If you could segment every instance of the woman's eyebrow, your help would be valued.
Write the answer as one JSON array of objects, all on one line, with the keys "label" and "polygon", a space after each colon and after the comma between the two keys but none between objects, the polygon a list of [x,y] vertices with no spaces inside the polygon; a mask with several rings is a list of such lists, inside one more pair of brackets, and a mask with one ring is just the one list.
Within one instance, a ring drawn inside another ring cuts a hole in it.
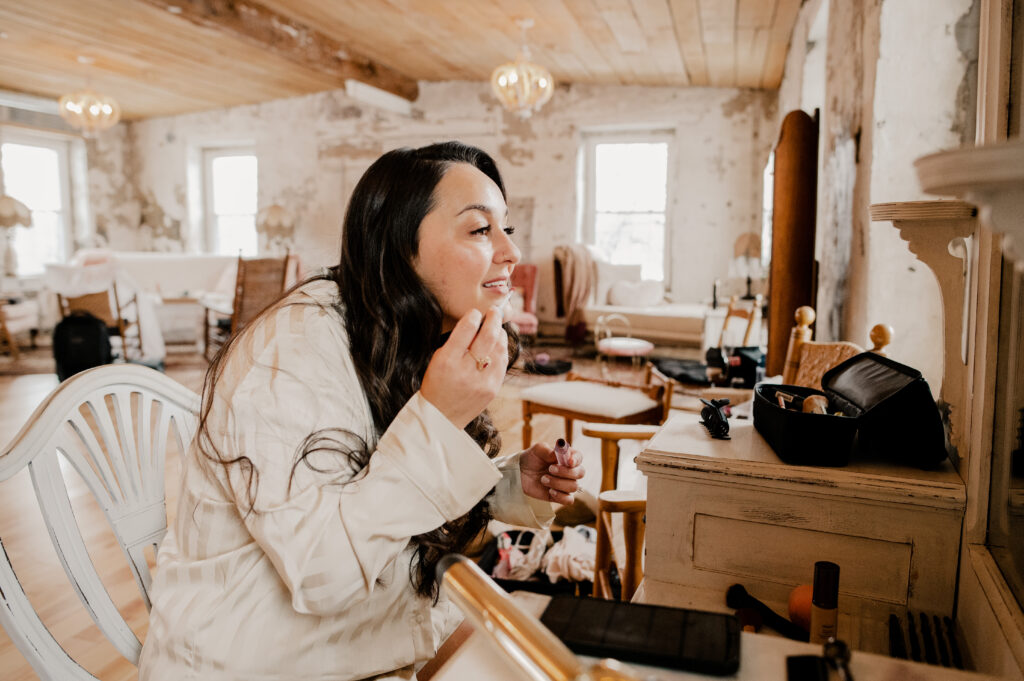
[{"label": "woman's eyebrow", "polygon": [[[494,210],[486,205],[480,204],[470,204],[462,209],[457,215],[474,210],[480,211],[490,215],[494,215]],[[506,220],[510,212],[506,209],[504,216]]]},{"label": "woman's eyebrow", "polygon": [[477,210],[485,213],[489,215],[493,214],[493,210],[489,207],[485,205],[481,204],[470,204],[462,209],[457,215],[461,215],[462,214],[473,210]]}]

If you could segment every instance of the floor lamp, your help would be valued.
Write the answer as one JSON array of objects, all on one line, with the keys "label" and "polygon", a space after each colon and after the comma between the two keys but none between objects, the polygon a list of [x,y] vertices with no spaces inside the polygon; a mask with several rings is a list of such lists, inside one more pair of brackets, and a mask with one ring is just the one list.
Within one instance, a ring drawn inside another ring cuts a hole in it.
[{"label": "floor lamp", "polygon": [[30,227],[32,223],[31,211],[20,201],[6,194],[0,197],[0,227],[5,228],[5,250],[3,260],[3,277],[17,277],[18,266],[16,253],[14,247],[15,228],[19,226]]}]

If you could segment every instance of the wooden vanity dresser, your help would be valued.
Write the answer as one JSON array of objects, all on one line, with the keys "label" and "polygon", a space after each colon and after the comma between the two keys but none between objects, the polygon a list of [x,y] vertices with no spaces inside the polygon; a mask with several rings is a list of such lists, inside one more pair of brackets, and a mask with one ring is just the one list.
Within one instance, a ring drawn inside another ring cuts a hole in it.
[{"label": "wooden vanity dresser", "polygon": [[785,616],[789,593],[797,584],[811,584],[815,560],[830,560],[840,565],[840,635],[856,649],[888,653],[887,619],[891,612],[905,617],[907,609],[948,616],[953,612],[961,529],[966,502],[964,483],[948,461],[931,472],[885,462],[854,460],[843,468],[795,466],[782,462],[748,420],[731,419],[731,440],[712,440],[696,414],[674,414],[637,459],[638,466],[648,477],[647,525],[645,577],[638,599],[646,602],[725,611],[726,588],[737,582]]}]

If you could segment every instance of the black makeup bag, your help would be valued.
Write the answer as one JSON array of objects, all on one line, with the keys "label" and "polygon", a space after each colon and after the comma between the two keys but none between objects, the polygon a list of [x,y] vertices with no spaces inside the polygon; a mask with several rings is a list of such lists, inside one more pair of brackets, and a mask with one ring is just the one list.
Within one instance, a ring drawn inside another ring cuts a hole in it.
[{"label": "black makeup bag", "polygon": [[[938,466],[946,457],[945,438],[940,415],[927,383],[919,371],[873,352],[866,352],[848,359],[827,372],[822,379],[823,391],[798,386],[759,384],[755,387],[753,414],[755,427],[784,462],[798,465],[845,466],[853,455],[911,465],[926,469]],[[828,414],[801,412],[803,399],[810,395],[824,395],[828,400]],[[794,397],[786,403],[790,408],[779,407],[778,392]]]}]

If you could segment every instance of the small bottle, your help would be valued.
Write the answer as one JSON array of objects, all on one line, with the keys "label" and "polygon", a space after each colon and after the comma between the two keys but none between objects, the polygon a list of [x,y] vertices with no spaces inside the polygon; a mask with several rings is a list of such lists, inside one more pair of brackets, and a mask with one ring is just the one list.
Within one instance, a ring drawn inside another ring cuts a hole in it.
[{"label": "small bottle", "polygon": [[840,568],[837,564],[826,561],[819,561],[815,563],[813,584],[810,629],[810,643],[826,643],[829,638],[837,638],[837,608],[839,577]]}]

